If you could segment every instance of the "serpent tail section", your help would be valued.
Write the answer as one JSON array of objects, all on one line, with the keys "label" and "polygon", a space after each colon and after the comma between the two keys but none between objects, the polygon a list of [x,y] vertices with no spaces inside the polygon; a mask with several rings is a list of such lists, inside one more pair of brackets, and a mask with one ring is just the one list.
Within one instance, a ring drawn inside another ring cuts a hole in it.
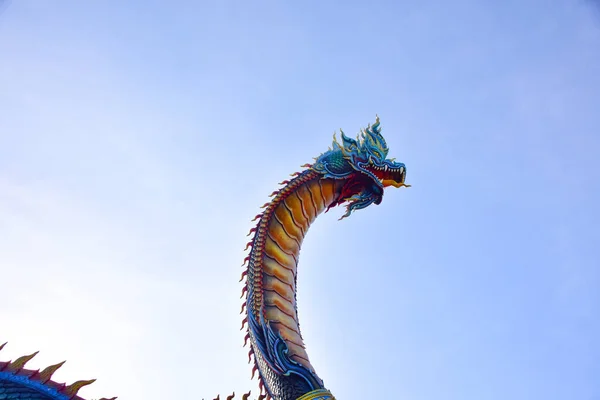
[{"label": "serpent tail section", "polygon": [[[30,370],[24,368],[27,363],[39,353],[36,352],[29,355],[23,356],[11,362],[0,362],[0,400],[85,400],[77,395],[78,391],[83,387],[93,383],[96,379],[88,380],[81,380],[68,385],[64,383],[59,383],[52,380],[52,375],[66,362],[64,361],[50,366],[42,370]],[[118,397],[104,398],[98,400],[114,400]],[[1,351],[7,343],[0,345]]]}]

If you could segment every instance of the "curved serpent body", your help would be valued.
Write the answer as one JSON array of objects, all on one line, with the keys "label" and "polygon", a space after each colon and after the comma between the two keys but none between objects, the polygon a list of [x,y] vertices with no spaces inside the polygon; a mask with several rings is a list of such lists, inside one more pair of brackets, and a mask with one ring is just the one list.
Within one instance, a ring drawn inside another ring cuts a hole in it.
[{"label": "curved serpent body", "polygon": [[[315,159],[315,164],[305,164],[306,170],[295,174],[293,179],[281,183],[284,187],[272,193],[273,200],[263,206],[264,212],[256,216],[257,224],[249,233],[254,235],[247,247],[250,251],[243,264],[246,268],[242,275],[246,280],[242,293],[246,298],[242,306],[246,313],[242,326],[247,328],[245,344],[249,341],[250,347],[249,357],[255,356],[252,377],[258,371],[261,394],[258,399],[291,400],[334,400],[333,396],[326,388],[309,360],[299,327],[296,298],[296,284],[298,260],[301,245],[310,225],[319,214],[339,204],[346,203],[346,212],[340,219],[347,217],[354,211],[381,202],[385,186],[405,187],[406,168],[404,164],[387,159],[388,147],[380,132],[380,125],[378,117],[374,125],[364,129],[356,140],[347,137],[341,132],[342,144],[334,138],[333,147]],[[94,381],[79,381],[69,386],[50,381],[52,374],[62,363],[48,368],[41,372],[22,369],[35,354],[7,363],[0,363],[0,400],[84,400],[77,396],[78,389]],[[243,400],[248,400],[249,393],[242,396]]]},{"label": "curved serpent body", "polygon": [[296,283],[298,259],[301,243],[310,225],[319,214],[331,206],[340,197],[344,181],[331,179],[321,179],[321,175],[309,169],[298,176],[280,191],[261,216],[255,231],[255,236],[251,243],[252,248],[248,260],[246,290],[248,294],[246,302],[247,317],[244,321],[249,323],[248,336],[256,362],[254,369],[259,371],[261,384],[265,384],[268,395],[278,399],[295,399],[309,392],[323,388],[323,382],[316,374],[308,358],[300,331],[296,306]]}]

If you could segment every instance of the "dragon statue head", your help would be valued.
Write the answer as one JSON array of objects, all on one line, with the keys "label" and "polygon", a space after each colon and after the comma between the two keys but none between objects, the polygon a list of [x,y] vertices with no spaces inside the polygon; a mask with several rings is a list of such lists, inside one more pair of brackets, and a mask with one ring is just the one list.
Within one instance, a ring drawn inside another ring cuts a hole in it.
[{"label": "dragon statue head", "polygon": [[361,130],[356,139],[348,138],[340,128],[342,143],[339,143],[335,135],[331,149],[317,157],[311,168],[325,178],[342,179],[347,180],[339,201],[330,205],[329,209],[347,200],[346,212],[340,219],[347,217],[355,210],[361,209],[373,204],[380,204],[384,191],[384,187],[390,186],[399,187],[411,187],[405,183],[406,171],[405,164],[386,158],[389,150],[381,132],[379,117],[377,116],[373,125]]}]

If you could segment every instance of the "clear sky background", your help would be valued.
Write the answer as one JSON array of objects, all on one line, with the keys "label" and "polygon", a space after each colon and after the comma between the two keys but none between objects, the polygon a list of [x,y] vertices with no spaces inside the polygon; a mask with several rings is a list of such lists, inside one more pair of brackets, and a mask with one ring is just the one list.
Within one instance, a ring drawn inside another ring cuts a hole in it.
[{"label": "clear sky background", "polygon": [[354,134],[379,114],[392,157],[407,164],[409,189],[387,190],[382,204],[362,210],[339,222],[340,208],[317,219],[304,243],[299,269],[299,313],[308,353],[321,378],[339,399],[474,400],[599,400],[600,390],[600,7],[580,0],[497,1],[126,1],[12,1],[0,13],[0,342],[10,342],[0,354],[2,361],[40,349],[30,368],[68,360],[56,380],[99,379],[80,393],[87,398],[118,395],[120,399],[198,399],[257,389],[242,343],[239,276],[250,222],[278,183],[329,147],[334,129]]}]

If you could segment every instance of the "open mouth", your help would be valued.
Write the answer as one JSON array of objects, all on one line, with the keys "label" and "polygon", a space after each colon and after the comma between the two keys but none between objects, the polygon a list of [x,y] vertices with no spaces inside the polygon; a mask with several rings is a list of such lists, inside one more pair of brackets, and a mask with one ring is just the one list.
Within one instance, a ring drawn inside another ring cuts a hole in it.
[{"label": "open mouth", "polygon": [[370,164],[365,168],[377,177],[384,187],[391,186],[398,188],[403,186],[407,187],[411,186],[405,184],[406,171],[404,166],[395,167],[391,167],[385,164],[381,166],[374,165]]}]

